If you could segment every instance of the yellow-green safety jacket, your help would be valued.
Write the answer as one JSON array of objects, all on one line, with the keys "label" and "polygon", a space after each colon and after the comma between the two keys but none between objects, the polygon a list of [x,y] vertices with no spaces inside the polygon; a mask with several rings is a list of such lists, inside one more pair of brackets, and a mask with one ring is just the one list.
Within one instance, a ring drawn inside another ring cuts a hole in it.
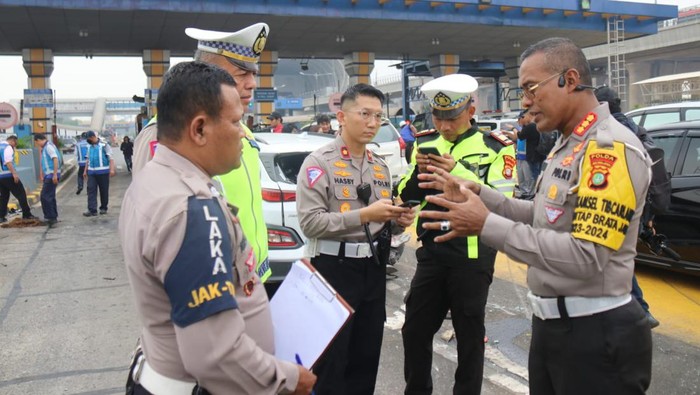
[{"label": "yellow-green safety jacket", "polygon": [[[245,236],[251,244],[256,258],[256,272],[263,283],[270,277],[271,273],[268,256],[268,240],[267,229],[263,215],[260,176],[259,148],[253,134],[247,126],[241,122],[246,134],[243,143],[241,166],[224,175],[215,177],[222,185],[224,195],[227,201],[239,209],[237,215]],[[245,192],[241,194],[241,188],[246,188]]]},{"label": "yellow-green safety jacket", "polygon": [[[416,163],[416,153],[420,147],[436,147],[441,154],[449,153],[457,162],[450,174],[461,178],[471,180],[498,191],[509,197],[513,195],[515,184],[516,165],[514,144],[500,133],[484,132],[473,126],[452,142],[446,140],[434,129],[424,131],[417,134],[409,170],[399,183],[394,194],[401,197],[402,201],[415,200],[422,201],[420,209],[446,211],[442,207],[426,203],[425,196],[439,193],[439,191],[418,188],[418,167]],[[445,243],[434,243],[433,238],[447,232],[437,231],[425,231],[422,227],[423,219],[418,217],[416,231],[424,247],[440,257],[460,259],[454,263],[463,262],[464,258],[479,259],[479,241],[477,235],[464,238],[457,238]]]}]

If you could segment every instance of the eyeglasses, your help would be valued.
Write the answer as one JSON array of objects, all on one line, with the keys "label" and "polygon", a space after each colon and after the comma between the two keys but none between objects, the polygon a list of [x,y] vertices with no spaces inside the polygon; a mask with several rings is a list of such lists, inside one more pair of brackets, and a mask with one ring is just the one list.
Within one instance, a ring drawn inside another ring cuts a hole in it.
[{"label": "eyeglasses", "polygon": [[536,90],[540,87],[556,77],[563,75],[567,71],[563,71],[552,75],[548,77],[536,84],[526,87],[522,88],[522,90],[519,94],[519,99],[522,100],[525,98],[532,100],[534,100],[536,96]]},{"label": "eyeglasses", "polygon": [[372,113],[368,111],[363,109],[364,110],[352,111],[358,114],[365,121],[369,121],[371,116],[376,122],[381,122],[384,117],[384,113],[382,112]]}]

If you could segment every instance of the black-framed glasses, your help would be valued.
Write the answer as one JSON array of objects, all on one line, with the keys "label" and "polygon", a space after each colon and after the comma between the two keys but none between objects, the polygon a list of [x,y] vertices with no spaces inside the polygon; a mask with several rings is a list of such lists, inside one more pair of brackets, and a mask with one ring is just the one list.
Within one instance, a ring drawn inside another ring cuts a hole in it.
[{"label": "black-framed glasses", "polygon": [[384,118],[384,114],[383,112],[371,113],[371,112],[364,109],[360,110],[354,111],[352,111],[358,114],[365,121],[369,121],[371,117],[372,118],[376,121],[381,123],[382,119]]},{"label": "black-framed glasses", "polygon": [[536,96],[536,91],[537,89],[556,77],[560,76],[566,73],[566,70],[561,72],[551,75],[538,83],[530,86],[522,88],[522,90],[519,94],[519,99],[521,100],[525,98],[532,100],[534,100]]}]

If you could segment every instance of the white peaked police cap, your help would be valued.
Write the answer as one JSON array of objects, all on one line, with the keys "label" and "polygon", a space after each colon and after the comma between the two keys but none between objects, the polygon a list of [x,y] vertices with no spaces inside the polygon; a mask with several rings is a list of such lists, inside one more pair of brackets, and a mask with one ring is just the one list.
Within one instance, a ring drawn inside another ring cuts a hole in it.
[{"label": "white peaked police cap", "polygon": [[421,90],[428,99],[433,110],[432,112],[434,116],[440,119],[452,119],[456,117],[467,108],[472,99],[472,94],[478,89],[478,83],[475,78],[465,74],[450,74],[430,81],[422,86]]},{"label": "white peaked police cap", "polygon": [[202,51],[219,54],[226,57],[235,65],[245,70],[253,71],[257,71],[257,63],[266,43],[269,32],[269,26],[264,23],[257,23],[235,32],[225,32],[197,29],[199,28],[189,28],[185,29],[185,33],[190,37],[198,40],[198,44],[197,48]]}]

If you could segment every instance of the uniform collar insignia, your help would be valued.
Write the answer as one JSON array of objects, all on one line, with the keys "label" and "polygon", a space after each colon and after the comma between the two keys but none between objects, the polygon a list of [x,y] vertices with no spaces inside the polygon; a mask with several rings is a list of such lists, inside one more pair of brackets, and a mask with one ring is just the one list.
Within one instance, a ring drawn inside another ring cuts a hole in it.
[{"label": "uniform collar insignia", "polygon": [[351,159],[350,152],[349,154],[349,150],[346,146],[342,146],[340,150],[341,156],[344,159]]},{"label": "uniform collar insignia", "polygon": [[578,136],[583,136],[597,120],[597,116],[594,112],[590,112],[579,124],[579,125],[574,128],[574,134]]},{"label": "uniform collar insignia", "polygon": [[371,151],[370,150],[366,150],[367,156],[367,158],[368,162],[373,163],[373,156]]}]

